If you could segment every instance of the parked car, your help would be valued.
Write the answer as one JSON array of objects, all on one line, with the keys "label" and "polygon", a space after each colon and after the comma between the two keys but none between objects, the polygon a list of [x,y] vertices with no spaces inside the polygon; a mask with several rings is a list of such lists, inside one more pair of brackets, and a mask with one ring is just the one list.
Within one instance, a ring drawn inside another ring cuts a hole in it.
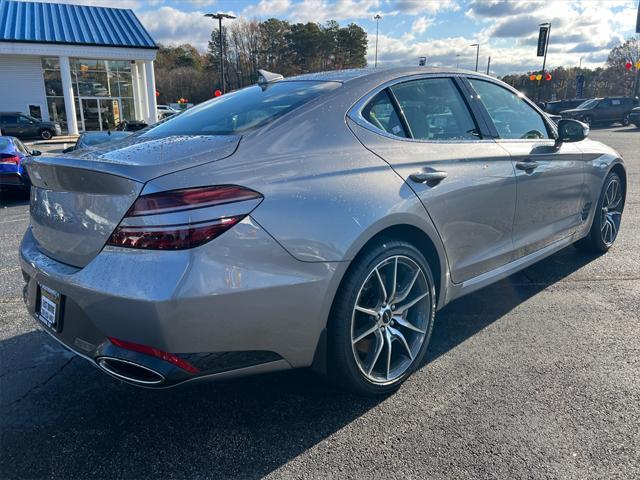
[{"label": "parked car", "polygon": [[18,138],[10,136],[0,136],[0,189],[29,191],[30,185],[30,181],[22,163],[24,159],[30,156],[36,156],[41,155],[41,151],[28,149]]},{"label": "parked car", "polygon": [[93,147],[105,143],[120,140],[127,137],[131,134],[130,132],[114,131],[108,131],[104,132],[85,132],[81,134],[76,141],[76,144],[63,150],[62,153],[68,153],[88,147]]},{"label": "parked car", "polygon": [[40,120],[31,116],[18,112],[0,112],[0,126],[4,134],[8,136],[14,136],[21,139],[34,138],[40,138],[44,140],[49,140],[55,135],[61,135],[61,126],[57,123]]},{"label": "parked car", "polygon": [[128,141],[53,159],[29,159],[26,166],[33,182],[30,225],[20,247],[27,308],[48,334],[112,376],[140,386],[154,387],[310,366],[359,394],[373,395],[390,393],[423,364],[436,312],[453,300],[514,273],[576,242],[581,249],[605,253],[616,241],[624,206],[627,179],[622,158],[613,149],[587,138],[589,128],[579,121],[562,119],[556,127],[546,114],[508,85],[487,75],[437,68],[407,67],[337,71],[286,78],[261,71],[260,83],[210,100],[132,137]]},{"label": "parked car", "polygon": [[144,121],[132,120],[125,120],[118,125],[117,130],[122,131],[132,132],[140,130],[145,128],[149,125]]},{"label": "parked car", "polygon": [[158,119],[161,119],[160,120],[173,115],[179,112],[179,110],[177,110],[168,105],[157,105],[157,111]]},{"label": "parked car", "polygon": [[640,107],[636,107],[630,112],[629,117],[629,121],[634,124],[637,128],[640,128]]},{"label": "parked car", "polygon": [[563,99],[565,100],[552,101],[546,102],[543,109],[550,114],[557,115],[561,112],[568,109],[574,109],[583,103],[588,99]]},{"label": "parked car", "polygon": [[606,98],[597,98],[588,100],[581,104],[576,108],[562,111],[561,114],[564,118],[572,118],[582,121],[588,125],[597,124],[610,124],[618,122],[625,126],[630,124],[629,115],[632,109],[640,104],[638,98],[628,97],[608,97]]}]

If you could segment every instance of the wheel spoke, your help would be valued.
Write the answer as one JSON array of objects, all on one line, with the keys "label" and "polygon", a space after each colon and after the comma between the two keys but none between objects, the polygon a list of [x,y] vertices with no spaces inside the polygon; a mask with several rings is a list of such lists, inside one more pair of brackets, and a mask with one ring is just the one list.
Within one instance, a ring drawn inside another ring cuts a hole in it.
[{"label": "wheel spoke", "polygon": [[407,352],[410,359],[413,360],[414,357],[404,335],[398,330],[392,327],[387,328],[396,340],[397,338],[400,342],[405,348]]},{"label": "wheel spoke", "polygon": [[379,327],[376,323],[374,326],[368,329],[359,335],[354,339],[352,341],[353,344],[355,344],[376,331]]},{"label": "wheel spoke", "polygon": [[395,303],[398,303],[403,301],[407,298],[414,286],[417,279],[421,272],[420,268],[415,273],[408,287],[404,292],[402,295],[400,295],[396,300],[395,298]]},{"label": "wheel spoke", "polygon": [[383,297],[383,303],[386,303],[388,299],[387,292],[383,281],[379,272],[378,268],[376,268],[375,271],[378,280],[382,291]]},{"label": "wheel spoke", "polygon": [[392,348],[392,338],[388,328],[386,329],[384,333],[385,338],[387,347],[386,371],[386,378],[389,379],[390,377],[391,364]]},{"label": "wheel spoke", "polygon": [[389,302],[393,301],[395,297],[397,289],[397,275],[398,261],[398,257],[395,257],[394,261],[394,265],[392,283],[392,291],[389,297]]},{"label": "wheel spoke", "polygon": [[355,310],[373,317],[377,318],[378,314],[378,312],[374,310],[366,308],[356,305],[354,308]]},{"label": "wheel spoke", "polygon": [[407,320],[402,317],[396,316],[394,317],[393,318],[394,322],[403,327],[421,334],[425,334],[427,330],[422,330],[412,324]]},{"label": "wheel spoke", "polygon": [[397,307],[395,311],[397,313],[402,313],[410,308],[416,304],[424,298],[429,295],[428,291],[420,295],[408,303],[403,305],[397,306]]},{"label": "wheel spoke", "polygon": [[376,348],[373,359],[367,371],[367,374],[370,375],[378,360],[383,349],[384,345],[384,338],[382,334],[378,328],[375,332],[376,340]]}]

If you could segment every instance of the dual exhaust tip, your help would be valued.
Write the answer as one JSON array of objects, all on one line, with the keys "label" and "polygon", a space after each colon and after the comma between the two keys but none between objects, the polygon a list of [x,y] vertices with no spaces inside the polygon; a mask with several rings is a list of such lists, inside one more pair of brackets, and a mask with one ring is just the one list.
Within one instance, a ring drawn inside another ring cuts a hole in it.
[{"label": "dual exhaust tip", "polygon": [[96,364],[102,369],[111,375],[129,382],[143,386],[147,386],[160,385],[165,381],[165,377],[158,372],[140,364],[131,361],[113,357],[99,357]]}]

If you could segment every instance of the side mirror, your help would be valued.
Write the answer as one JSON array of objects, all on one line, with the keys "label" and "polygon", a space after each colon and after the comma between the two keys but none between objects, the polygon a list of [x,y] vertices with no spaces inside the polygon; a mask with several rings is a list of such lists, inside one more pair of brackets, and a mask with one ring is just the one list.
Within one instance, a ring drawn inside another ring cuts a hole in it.
[{"label": "side mirror", "polygon": [[63,151],[61,152],[65,154],[73,152],[75,149],[75,145],[68,147],[62,150]]},{"label": "side mirror", "polygon": [[41,151],[37,150],[32,150],[30,153],[31,156],[39,156],[43,153]]},{"label": "side mirror", "polygon": [[566,142],[578,142],[583,140],[588,137],[589,130],[589,126],[579,121],[571,119],[562,119],[558,121],[558,137],[556,140],[556,145]]}]

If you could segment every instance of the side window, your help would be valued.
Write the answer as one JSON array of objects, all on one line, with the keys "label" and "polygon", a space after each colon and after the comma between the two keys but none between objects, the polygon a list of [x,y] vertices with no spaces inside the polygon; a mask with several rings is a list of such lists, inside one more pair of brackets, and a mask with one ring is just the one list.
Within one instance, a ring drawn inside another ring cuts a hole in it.
[{"label": "side window", "polygon": [[468,79],[479,96],[482,103],[488,112],[501,138],[506,139],[543,139],[550,138],[547,127],[541,115],[519,96],[500,86],[489,82],[473,79]]},{"label": "side window", "polygon": [[17,116],[15,115],[5,115],[1,117],[0,116],[2,124],[9,125],[17,124]]},{"label": "side window", "polygon": [[31,119],[23,115],[22,115],[18,117],[18,123],[21,124],[29,124],[31,123]]},{"label": "side window", "polygon": [[617,106],[621,105],[621,101],[618,99],[614,99],[610,102],[612,102],[612,105]]},{"label": "side window", "polygon": [[397,99],[409,126],[413,138],[423,140],[478,140],[479,132],[461,95],[454,84],[452,79],[446,78],[435,78],[431,79],[417,80],[396,85],[390,88]]},{"label": "side window", "polygon": [[387,90],[383,90],[372,99],[363,110],[363,116],[369,123],[382,130],[393,135],[401,137],[407,137],[406,133],[395,109],[386,91]]}]

